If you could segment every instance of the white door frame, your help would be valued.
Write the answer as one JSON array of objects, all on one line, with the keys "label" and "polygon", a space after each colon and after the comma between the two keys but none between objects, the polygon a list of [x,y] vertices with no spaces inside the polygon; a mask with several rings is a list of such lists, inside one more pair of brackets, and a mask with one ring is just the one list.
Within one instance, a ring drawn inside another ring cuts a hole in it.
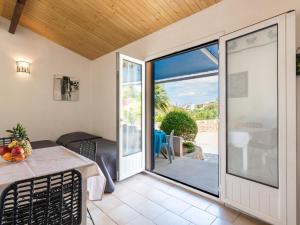
[{"label": "white door frame", "polygon": [[[125,55],[117,53],[117,149],[118,153],[117,168],[117,180],[120,181],[139,173],[145,170],[145,62]],[[142,81],[141,79],[142,85],[142,123],[141,127],[142,131],[142,150],[143,151],[126,156],[122,156],[122,144],[119,143],[123,136],[122,129],[122,118],[120,118],[120,111],[122,108],[122,104],[121,102],[122,98],[121,85],[123,77],[122,76],[123,72],[123,68],[121,62],[125,60],[138,64],[142,65]]]},{"label": "white door frame", "polygon": [[296,60],[295,56],[296,50],[296,11],[291,11],[285,15],[286,17],[286,74],[287,80],[286,84],[287,88],[287,139],[287,149],[288,149],[286,158],[287,158],[287,198],[287,225],[293,225],[297,224],[297,219],[299,223],[299,218],[297,218],[297,149],[296,144],[297,140],[296,125],[296,88],[296,73],[294,68],[296,67]]},{"label": "white door frame", "polygon": [[144,59],[145,62],[165,56],[179,52],[186,50],[190,48],[193,48],[197,46],[204,45],[211,42],[215,41],[219,41],[220,37],[224,35],[226,33],[224,32],[218,32],[220,33],[213,34],[208,36],[204,38],[200,38],[191,42],[186,43],[163,50],[157,53],[154,53],[150,55]]},{"label": "white door frame", "polygon": [[[290,12],[248,27],[224,36],[220,38],[220,104],[220,142],[221,172],[220,176],[221,178],[220,186],[221,190],[220,197],[223,202],[266,221],[274,224],[283,225],[296,225],[296,219],[297,215],[296,208],[296,86],[295,63],[295,12]],[[279,43],[278,48],[278,106],[279,112],[278,117],[279,121],[278,125],[279,129],[279,149],[284,149],[279,152],[279,188],[278,193],[268,187],[256,183],[232,176],[226,173],[226,106],[226,55],[225,42],[235,37],[238,37],[275,24],[278,24],[278,39]],[[236,184],[241,186],[236,189],[245,190],[249,189],[249,197],[253,190],[273,193],[278,196],[280,203],[279,215],[268,215],[255,208],[247,207],[240,202],[236,202],[229,197],[230,195],[229,190]]]}]

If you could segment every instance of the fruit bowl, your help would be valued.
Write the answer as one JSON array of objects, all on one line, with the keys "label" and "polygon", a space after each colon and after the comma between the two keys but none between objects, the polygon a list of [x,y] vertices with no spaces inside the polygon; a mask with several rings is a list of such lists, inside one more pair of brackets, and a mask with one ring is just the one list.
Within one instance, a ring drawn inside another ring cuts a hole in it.
[{"label": "fruit bowl", "polygon": [[7,130],[7,132],[11,134],[9,138],[12,141],[6,146],[0,146],[0,155],[5,161],[12,162],[19,162],[23,161],[28,157],[30,156],[32,152],[32,148],[25,128],[19,123],[18,122],[17,126],[12,128],[12,130]]},{"label": "fruit bowl", "polygon": [[23,148],[18,146],[11,148],[10,149],[7,145],[6,147],[0,146],[0,155],[1,155],[3,160],[9,162],[20,162],[24,161],[27,157]]},{"label": "fruit bowl", "polygon": [[2,156],[2,158],[3,160],[8,162],[12,162],[16,163],[17,162],[21,162],[25,160],[26,158],[26,156],[24,155],[14,156],[10,153],[6,153],[6,154]]}]

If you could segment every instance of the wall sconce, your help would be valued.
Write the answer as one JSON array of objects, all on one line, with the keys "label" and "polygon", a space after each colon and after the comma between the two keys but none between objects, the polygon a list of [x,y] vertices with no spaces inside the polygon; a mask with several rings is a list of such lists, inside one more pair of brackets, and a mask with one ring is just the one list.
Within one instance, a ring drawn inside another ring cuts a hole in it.
[{"label": "wall sconce", "polygon": [[29,75],[30,73],[30,63],[25,61],[16,61],[17,67],[17,73],[25,73]]}]

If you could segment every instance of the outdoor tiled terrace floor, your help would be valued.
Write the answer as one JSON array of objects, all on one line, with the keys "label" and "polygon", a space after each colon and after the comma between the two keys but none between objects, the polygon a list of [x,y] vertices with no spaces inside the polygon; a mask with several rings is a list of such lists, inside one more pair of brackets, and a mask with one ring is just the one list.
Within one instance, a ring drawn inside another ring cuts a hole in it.
[{"label": "outdoor tiled terrace floor", "polygon": [[[125,224],[132,225],[151,225],[155,224],[162,225],[248,225],[263,225],[264,223],[251,218],[231,209],[218,204],[210,200],[159,180],[151,176],[144,174],[140,174],[115,185],[117,190],[112,194],[105,194],[103,201],[88,202],[88,206],[97,225],[113,225],[117,224],[121,225]],[[87,224],[92,225],[89,219]]]},{"label": "outdoor tiled terrace floor", "polygon": [[219,172],[218,161],[218,155],[209,154],[214,156],[208,157],[206,153],[205,160],[198,160],[193,157],[188,157],[184,156],[182,157],[177,157],[170,164],[168,159],[163,158],[165,157],[160,156],[155,159],[155,168],[153,171],[156,173],[172,179],[186,184],[212,194],[218,195],[219,177],[218,170]]}]

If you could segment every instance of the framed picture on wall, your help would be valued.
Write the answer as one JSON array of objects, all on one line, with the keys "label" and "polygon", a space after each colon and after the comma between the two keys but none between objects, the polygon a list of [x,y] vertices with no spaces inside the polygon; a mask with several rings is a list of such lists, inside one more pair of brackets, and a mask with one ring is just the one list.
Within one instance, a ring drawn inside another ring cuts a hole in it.
[{"label": "framed picture on wall", "polygon": [[76,77],[71,77],[63,75],[54,75],[54,90],[53,97],[54,95],[54,100],[59,101],[79,101],[79,88],[80,84],[79,79],[75,78]]},{"label": "framed picture on wall", "polygon": [[296,75],[300,75],[300,52],[298,55],[297,53],[296,60]]}]

